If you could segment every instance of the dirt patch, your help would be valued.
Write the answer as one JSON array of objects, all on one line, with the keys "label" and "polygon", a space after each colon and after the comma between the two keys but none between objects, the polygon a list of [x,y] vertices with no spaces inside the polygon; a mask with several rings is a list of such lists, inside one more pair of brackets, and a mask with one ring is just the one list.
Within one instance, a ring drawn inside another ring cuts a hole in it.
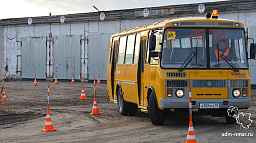
[{"label": "dirt patch", "polygon": [[43,116],[46,116],[46,114],[36,114],[32,112],[17,113],[15,112],[4,112],[2,111],[0,115],[0,127],[3,129],[7,128],[11,128],[20,124],[22,124],[26,123],[26,122],[34,119],[39,118]]},{"label": "dirt patch", "polygon": [[[38,87],[33,86],[33,81],[13,81],[11,82],[5,82],[5,88],[8,101],[0,103],[0,142],[22,142],[26,143],[31,142],[85,142],[92,143],[108,142],[119,143],[142,142],[149,143],[161,142],[182,143],[186,142],[189,120],[188,116],[182,116],[174,114],[170,114],[163,125],[159,126],[152,125],[147,113],[139,112],[134,116],[123,116],[119,114],[117,104],[110,102],[106,90],[106,84],[96,85],[97,101],[99,111],[102,115],[89,115],[92,111],[94,95],[93,94],[93,83],[84,83],[87,100],[79,100],[81,93],[81,83],[71,84],[68,82],[59,82],[59,85],[53,85],[53,82],[42,81],[38,81]],[[224,143],[229,142],[237,143],[244,142],[255,142],[256,130],[255,131],[256,117],[256,98],[256,90],[252,90],[252,100],[250,109],[244,110],[240,110],[240,112],[251,113],[251,118],[254,123],[249,129],[242,129],[239,124],[226,124],[225,119],[221,117],[201,116],[193,116],[193,123],[197,141],[203,143],[205,142],[210,143],[220,142]],[[57,132],[41,132],[45,125],[45,121],[47,109],[47,96],[48,90],[46,85],[51,84],[50,93],[50,111],[52,123]],[[225,133],[253,133],[254,137],[221,136]]]}]

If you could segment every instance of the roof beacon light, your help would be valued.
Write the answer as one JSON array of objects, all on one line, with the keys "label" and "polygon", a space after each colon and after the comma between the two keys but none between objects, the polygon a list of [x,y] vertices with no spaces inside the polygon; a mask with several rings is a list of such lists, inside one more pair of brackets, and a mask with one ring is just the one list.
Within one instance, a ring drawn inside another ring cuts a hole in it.
[{"label": "roof beacon light", "polygon": [[212,17],[212,18],[216,18],[217,20],[218,16],[218,11],[217,10],[213,10]]}]

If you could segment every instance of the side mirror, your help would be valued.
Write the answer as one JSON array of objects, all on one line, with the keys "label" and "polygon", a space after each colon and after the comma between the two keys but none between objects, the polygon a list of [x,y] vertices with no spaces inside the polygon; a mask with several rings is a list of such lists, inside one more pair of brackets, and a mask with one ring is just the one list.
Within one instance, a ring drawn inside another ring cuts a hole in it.
[{"label": "side mirror", "polygon": [[156,42],[156,36],[154,35],[150,35],[149,40],[149,50],[151,51],[155,50]]},{"label": "side mirror", "polygon": [[255,53],[256,47],[256,43],[251,43],[250,48],[250,59],[255,59]]},{"label": "side mirror", "polygon": [[159,52],[149,52],[149,56],[152,57],[158,57],[159,56]]}]

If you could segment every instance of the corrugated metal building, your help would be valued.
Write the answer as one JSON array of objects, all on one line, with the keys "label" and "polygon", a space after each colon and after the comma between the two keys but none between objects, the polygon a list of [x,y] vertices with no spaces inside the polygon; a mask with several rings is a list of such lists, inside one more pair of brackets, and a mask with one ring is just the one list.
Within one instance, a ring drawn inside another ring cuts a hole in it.
[{"label": "corrugated metal building", "polygon": [[[197,12],[198,4],[186,4],[184,5],[174,5],[158,7],[152,7],[148,8],[150,12],[148,17],[143,17],[143,8],[121,10],[105,11],[105,20],[100,20],[99,12],[72,14],[64,15],[65,19],[64,23],[60,22],[61,15],[54,16],[32,17],[32,24],[28,24],[28,18],[17,18],[0,20],[0,72],[4,73],[7,78],[14,79],[34,79],[35,68],[37,68],[37,79],[53,79],[56,66],[58,69],[58,79],[72,79],[72,66],[74,70],[75,79],[80,79],[81,72],[84,79],[91,80],[98,75],[99,66],[101,69],[100,75],[102,80],[106,80],[106,69],[110,35],[128,29],[143,25],[147,25],[156,22],[174,18],[185,17],[205,16]],[[227,1],[204,3],[206,7],[205,13],[210,12],[215,9],[219,11],[219,17],[239,21],[245,24],[250,38],[256,39],[256,9],[256,1],[252,0],[235,0],[231,1]],[[250,60],[250,69],[252,80],[252,84],[256,84],[256,64],[255,60]]]}]

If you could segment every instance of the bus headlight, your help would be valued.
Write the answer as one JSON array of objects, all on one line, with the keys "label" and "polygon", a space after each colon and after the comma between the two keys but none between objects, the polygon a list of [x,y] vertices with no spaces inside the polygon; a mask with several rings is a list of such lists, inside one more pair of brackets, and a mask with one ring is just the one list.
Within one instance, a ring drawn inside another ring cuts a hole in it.
[{"label": "bus headlight", "polygon": [[233,96],[236,97],[240,96],[240,91],[236,89],[237,90],[233,90]]},{"label": "bus headlight", "polygon": [[183,97],[184,95],[184,94],[183,90],[180,89],[176,91],[176,96],[179,97]]}]

